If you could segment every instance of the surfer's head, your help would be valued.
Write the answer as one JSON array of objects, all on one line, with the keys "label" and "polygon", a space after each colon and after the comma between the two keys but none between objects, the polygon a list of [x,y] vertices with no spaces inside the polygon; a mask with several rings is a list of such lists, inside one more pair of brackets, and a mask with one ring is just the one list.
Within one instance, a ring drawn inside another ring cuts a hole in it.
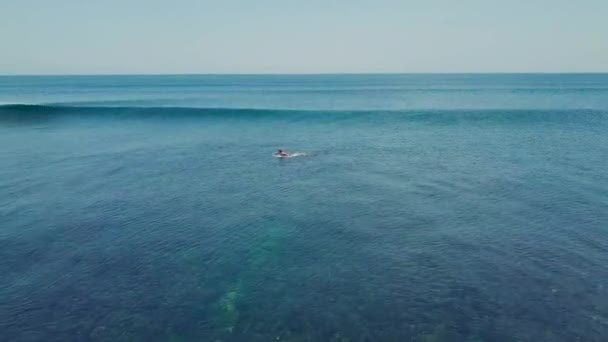
[{"label": "surfer's head", "polygon": [[277,152],[280,154],[280,153],[284,153],[283,152],[280,148]]}]

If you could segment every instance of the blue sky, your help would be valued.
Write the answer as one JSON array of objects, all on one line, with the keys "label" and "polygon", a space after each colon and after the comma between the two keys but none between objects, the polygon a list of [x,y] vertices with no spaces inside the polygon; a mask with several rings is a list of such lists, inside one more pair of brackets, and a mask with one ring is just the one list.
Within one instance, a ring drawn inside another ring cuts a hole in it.
[{"label": "blue sky", "polygon": [[0,74],[247,73],[336,73],[383,72],[608,72],[608,0],[415,0],[349,0],[221,0],[216,1],[194,0],[111,0],[95,1],[73,0],[1,0],[0,5]]}]

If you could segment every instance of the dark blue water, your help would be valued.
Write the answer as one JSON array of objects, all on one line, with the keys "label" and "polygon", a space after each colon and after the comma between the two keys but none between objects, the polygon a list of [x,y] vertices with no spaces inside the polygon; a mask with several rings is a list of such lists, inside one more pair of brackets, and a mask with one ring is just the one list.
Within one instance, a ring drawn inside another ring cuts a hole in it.
[{"label": "dark blue water", "polygon": [[[608,335],[608,74],[578,75],[417,75],[0,77],[0,283],[0,341],[15,341],[606,341]],[[271,157],[277,147],[307,155],[283,160]]]}]

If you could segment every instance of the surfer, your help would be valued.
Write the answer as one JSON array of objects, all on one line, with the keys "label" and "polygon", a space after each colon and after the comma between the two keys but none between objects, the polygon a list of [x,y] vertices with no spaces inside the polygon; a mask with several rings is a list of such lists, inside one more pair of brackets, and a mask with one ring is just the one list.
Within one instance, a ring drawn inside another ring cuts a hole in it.
[{"label": "surfer", "polygon": [[283,152],[280,148],[276,153],[277,156],[282,157],[288,157],[289,155],[290,154]]}]

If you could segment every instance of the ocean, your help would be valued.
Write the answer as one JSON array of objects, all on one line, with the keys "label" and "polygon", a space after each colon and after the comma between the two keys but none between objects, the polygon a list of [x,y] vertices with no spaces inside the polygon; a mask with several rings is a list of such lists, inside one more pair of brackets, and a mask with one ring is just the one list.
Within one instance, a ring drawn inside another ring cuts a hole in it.
[{"label": "ocean", "polygon": [[[300,75],[40,76],[0,77],[0,341],[464,341],[608,341],[608,74],[418,74],[414,75]],[[298,158],[273,158],[276,149],[302,153]]]}]

